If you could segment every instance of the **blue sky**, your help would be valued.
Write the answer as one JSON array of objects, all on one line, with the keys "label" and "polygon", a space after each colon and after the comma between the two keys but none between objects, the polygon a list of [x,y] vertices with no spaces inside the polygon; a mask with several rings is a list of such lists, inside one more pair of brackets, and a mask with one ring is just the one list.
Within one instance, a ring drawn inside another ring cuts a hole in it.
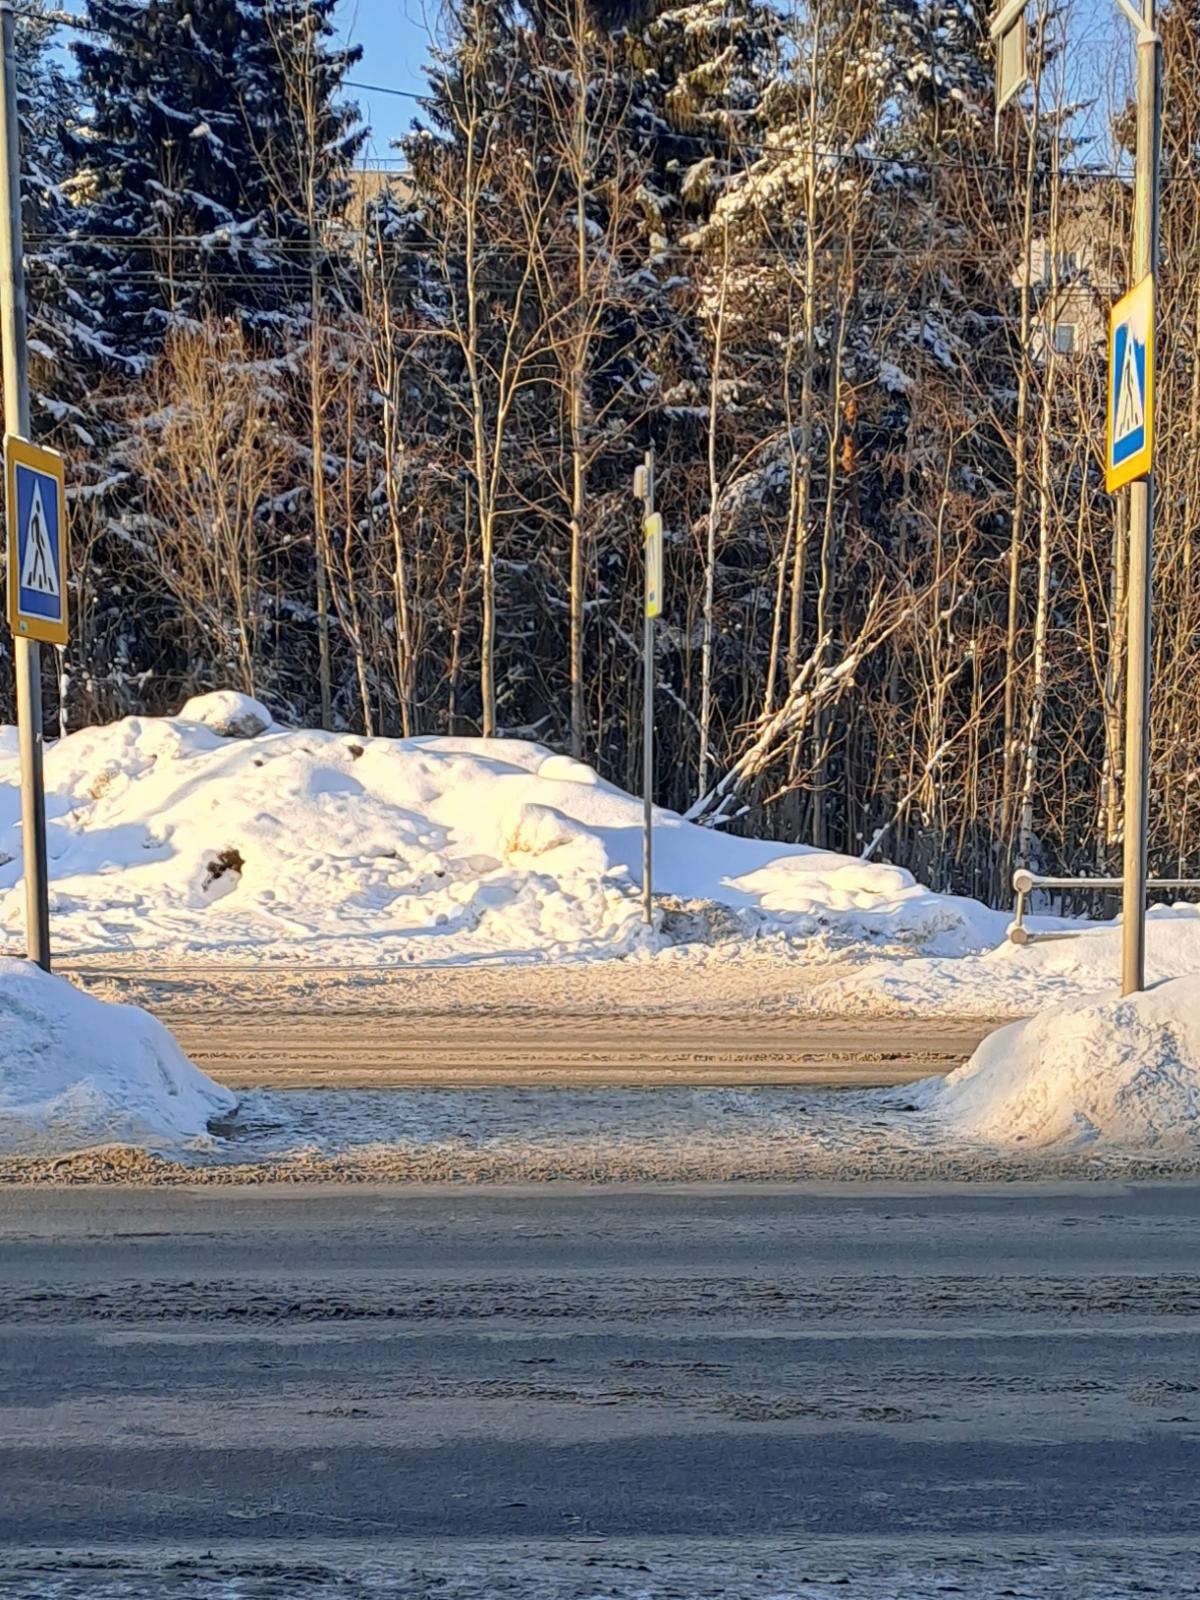
[{"label": "blue sky", "polygon": [[[343,0],[340,17],[342,37],[363,47],[363,60],[352,76],[359,81],[419,94],[425,87],[422,68],[438,14],[438,0]],[[1128,88],[1133,56],[1129,28],[1117,14],[1112,0],[1075,0],[1071,7],[1071,60],[1067,97],[1099,100],[1087,123],[1095,139],[1093,155],[1107,144],[1107,125],[1114,105],[1122,102]],[[355,88],[354,93],[371,128],[371,141],[366,153],[369,160],[396,160],[390,142],[405,132],[418,108],[411,99]]]},{"label": "blue sky", "polygon": [[[344,0],[340,21],[344,39],[362,46],[363,59],[352,75],[358,81],[420,93],[426,87],[422,72],[431,30],[436,20],[436,0]],[[393,155],[388,142],[404,133],[418,108],[412,100],[355,88],[353,92],[372,131],[369,159],[382,159]]]},{"label": "blue sky", "polygon": [[[342,38],[362,46],[364,57],[353,75],[357,81],[416,94],[426,88],[422,68],[427,56],[428,41],[437,24],[440,0],[342,0],[339,19]],[[1074,0],[1071,6],[1073,51],[1070,91],[1082,98],[1100,99],[1091,121],[1101,144],[1113,105],[1123,101],[1129,85],[1132,58],[1128,26],[1116,14],[1113,0]],[[411,98],[356,88],[354,94],[372,131],[366,154],[369,160],[397,160],[390,142],[405,133],[418,108]],[[65,9],[82,10],[80,0],[66,0]]]},{"label": "blue sky", "polygon": [[[353,75],[356,80],[415,93],[423,91],[426,85],[422,73],[430,36],[436,25],[439,0],[342,0],[339,17],[341,37],[363,47],[363,59]],[[353,92],[372,131],[368,160],[396,159],[389,142],[405,133],[417,108],[412,99],[358,89]],[[84,10],[82,0],[63,0],[63,9],[79,15]],[[60,35],[65,50],[67,36]]]}]

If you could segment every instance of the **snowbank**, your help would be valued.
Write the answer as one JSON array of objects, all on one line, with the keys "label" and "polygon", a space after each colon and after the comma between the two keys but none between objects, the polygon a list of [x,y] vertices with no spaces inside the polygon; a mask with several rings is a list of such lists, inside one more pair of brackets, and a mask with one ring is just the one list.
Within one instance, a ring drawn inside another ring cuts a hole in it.
[{"label": "snowbank", "polygon": [[[582,764],[525,741],[428,738],[398,740],[280,729],[256,701],[224,693],[190,701],[177,718],[134,718],[74,734],[47,749],[46,771],[52,904],[57,945],[66,951],[216,952],[295,959],[431,962],[618,955],[645,947],[640,920],[641,804]],[[1004,919],[973,902],[933,895],[901,870],[809,848],[725,837],[659,810],[655,838],[655,890],[681,903],[666,917],[691,936],[772,934],[842,946],[951,953],[982,949],[1002,936]],[[0,925],[16,945],[21,925],[18,771],[15,750],[0,740]]]},{"label": "snowbank", "polygon": [[921,1085],[917,1100],[955,1133],[997,1145],[1098,1146],[1144,1152],[1200,1151],[1200,977],[1189,975],[1123,999],[1059,1005],[999,1030],[982,1043],[969,1062],[946,1079]]},{"label": "snowbank", "polygon": [[136,1007],[107,1005],[23,961],[0,959],[0,1154],[65,1152],[103,1143],[129,1143],[159,1148],[175,1146],[204,1135],[210,1118],[233,1110],[236,1097],[192,1066],[162,1024]]},{"label": "snowbank", "polygon": [[[1043,1006],[1060,1002],[1114,998],[1119,990],[1121,931],[1119,924],[1043,919],[1060,932],[1074,927],[1074,935],[1020,947],[1005,941],[992,950],[955,959],[917,957],[907,961],[873,961],[822,988],[822,1004],[828,1009],[850,1013],[1000,1017],[1027,1015]],[[1200,906],[1151,907],[1147,919],[1147,981],[1151,984],[1200,972]]]}]

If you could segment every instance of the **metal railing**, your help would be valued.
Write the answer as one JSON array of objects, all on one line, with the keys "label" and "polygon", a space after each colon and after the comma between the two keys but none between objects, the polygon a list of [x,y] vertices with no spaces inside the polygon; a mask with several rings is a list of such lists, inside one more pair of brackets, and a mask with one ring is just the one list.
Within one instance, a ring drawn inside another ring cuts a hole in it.
[{"label": "metal railing", "polygon": [[[1013,886],[1016,896],[1013,921],[1007,931],[1009,941],[1019,946],[1052,940],[1075,938],[1084,930],[1046,930],[1036,932],[1024,926],[1028,899],[1035,890],[1121,891],[1123,884],[1122,878],[1073,878],[1040,876],[1026,869],[1018,869],[1013,876]],[[1200,879],[1176,878],[1151,878],[1146,883],[1147,890],[1189,889],[1200,892]]]}]

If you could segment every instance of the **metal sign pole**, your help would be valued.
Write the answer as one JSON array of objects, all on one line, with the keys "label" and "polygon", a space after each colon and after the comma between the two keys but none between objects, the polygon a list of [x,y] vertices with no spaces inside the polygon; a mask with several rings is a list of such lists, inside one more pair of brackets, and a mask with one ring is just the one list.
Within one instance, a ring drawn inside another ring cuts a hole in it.
[{"label": "metal sign pole", "polygon": [[[26,334],[26,311],[21,214],[19,135],[13,10],[11,0],[0,0],[0,116],[4,125],[0,151],[0,333],[3,349],[4,418],[7,435],[27,439],[30,431]],[[21,776],[21,805],[26,906],[26,943],[28,957],[48,972],[51,967],[44,791],[40,645],[36,640],[13,636]],[[16,559],[10,548],[9,561]]]},{"label": "metal sign pole", "polygon": [[645,454],[643,468],[637,483],[644,506],[643,542],[645,595],[643,638],[643,921],[651,927],[653,918],[653,846],[652,831],[654,756],[654,658],[655,616],[651,601],[652,578],[646,527],[654,513],[654,451],[652,446]]},{"label": "metal sign pole", "polygon": [[[1154,470],[1130,485],[1127,610],[1127,673],[1121,993],[1137,992],[1145,987],[1145,934],[1148,857],[1148,823],[1151,613],[1154,503]],[[1132,278],[1135,285],[1157,271],[1159,220],[1159,153],[1161,133],[1161,42],[1155,31],[1155,0],[1144,0],[1143,25],[1137,41],[1137,121]]]}]

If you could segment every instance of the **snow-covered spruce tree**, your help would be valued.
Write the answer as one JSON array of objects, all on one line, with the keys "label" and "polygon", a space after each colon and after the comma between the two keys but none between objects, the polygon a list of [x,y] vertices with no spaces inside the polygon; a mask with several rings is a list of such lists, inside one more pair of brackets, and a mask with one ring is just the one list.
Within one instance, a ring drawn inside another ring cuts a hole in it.
[{"label": "snow-covered spruce tree", "polygon": [[[307,298],[307,216],[328,216],[354,147],[348,112],[331,104],[346,68],[346,53],[311,47],[328,33],[328,0],[89,0],[87,30],[75,44],[81,96],[90,109],[86,123],[65,139],[74,166],[69,190],[76,207],[77,257],[91,270],[94,301],[117,361],[136,370],[157,352],[168,329],[197,322],[207,314],[234,315],[251,337],[294,322]],[[324,150],[317,162],[298,146],[292,106],[301,77],[315,104],[315,133]]]},{"label": "snow-covered spruce tree", "polygon": [[[26,259],[31,421],[36,438],[68,449],[77,434],[84,383],[71,358],[79,338],[92,331],[81,325],[81,309],[76,299],[69,253],[60,248],[65,206],[59,188],[65,164],[59,133],[76,115],[73,87],[54,49],[54,25],[45,15],[43,0],[37,0],[15,16],[16,68],[21,148],[22,214]],[[12,653],[6,632],[0,640],[0,716],[13,719]]]},{"label": "snow-covered spruce tree", "polygon": [[[244,350],[277,401],[276,426],[291,440],[308,431],[305,411],[291,418],[286,372],[301,359],[312,321],[312,270],[329,275],[329,213],[340,204],[346,164],[354,150],[353,112],[331,104],[350,58],[329,44],[331,0],[197,0],[93,0],[75,48],[86,120],[63,135],[71,170],[63,188],[72,205],[67,250],[86,325],[100,330],[99,340],[79,340],[74,360],[93,388],[87,421],[96,483],[86,513],[93,523],[92,559],[104,575],[88,635],[97,702],[118,710],[133,683],[138,702],[161,704],[224,673],[222,649],[201,660],[183,652],[168,595],[179,589],[154,569],[166,547],[148,524],[135,467],[156,424],[148,373],[169,340],[193,334],[213,348],[212,327],[229,321],[238,334],[226,348]],[[304,506],[294,497],[289,505],[261,509],[268,523],[263,588],[292,613],[285,641],[276,617],[263,631],[263,653],[304,705],[314,676],[305,648],[317,629],[304,627],[313,566],[303,558]],[[296,149],[294,102],[298,92],[309,96],[311,145]],[[310,223],[321,224],[315,251]]]},{"label": "snow-covered spruce tree", "polygon": [[34,427],[38,436],[68,448],[78,438],[86,379],[76,359],[79,348],[100,343],[97,329],[78,290],[78,272],[69,246],[70,208],[60,188],[69,171],[62,133],[77,123],[79,115],[75,86],[55,48],[55,27],[45,0],[35,0],[16,19],[17,80],[20,112],[22,189],[27,283],[31,393]]},{"label": "snow-covered spruce tree", "polygon": [[329,574],[335,558],[330,524],[324,420],[331,371],[348,365],[325,310],[329,294],[345,296],[348,281],[330,248],[330,222],[342,215],[347,194],[346,176],[365,137],[355,108],[336,100],[345,74],[362,52],[333,47],[335,0],[262,0],[262,31],[245,55],[238,81],[240,98],[253,138],[259,171],[266,175],[280,230],[299,250],[306,278],[304,338],[306,356],[298,396],[305,420],[315,600],[320,724],[327,729],[333,724],[334,674]]}]

